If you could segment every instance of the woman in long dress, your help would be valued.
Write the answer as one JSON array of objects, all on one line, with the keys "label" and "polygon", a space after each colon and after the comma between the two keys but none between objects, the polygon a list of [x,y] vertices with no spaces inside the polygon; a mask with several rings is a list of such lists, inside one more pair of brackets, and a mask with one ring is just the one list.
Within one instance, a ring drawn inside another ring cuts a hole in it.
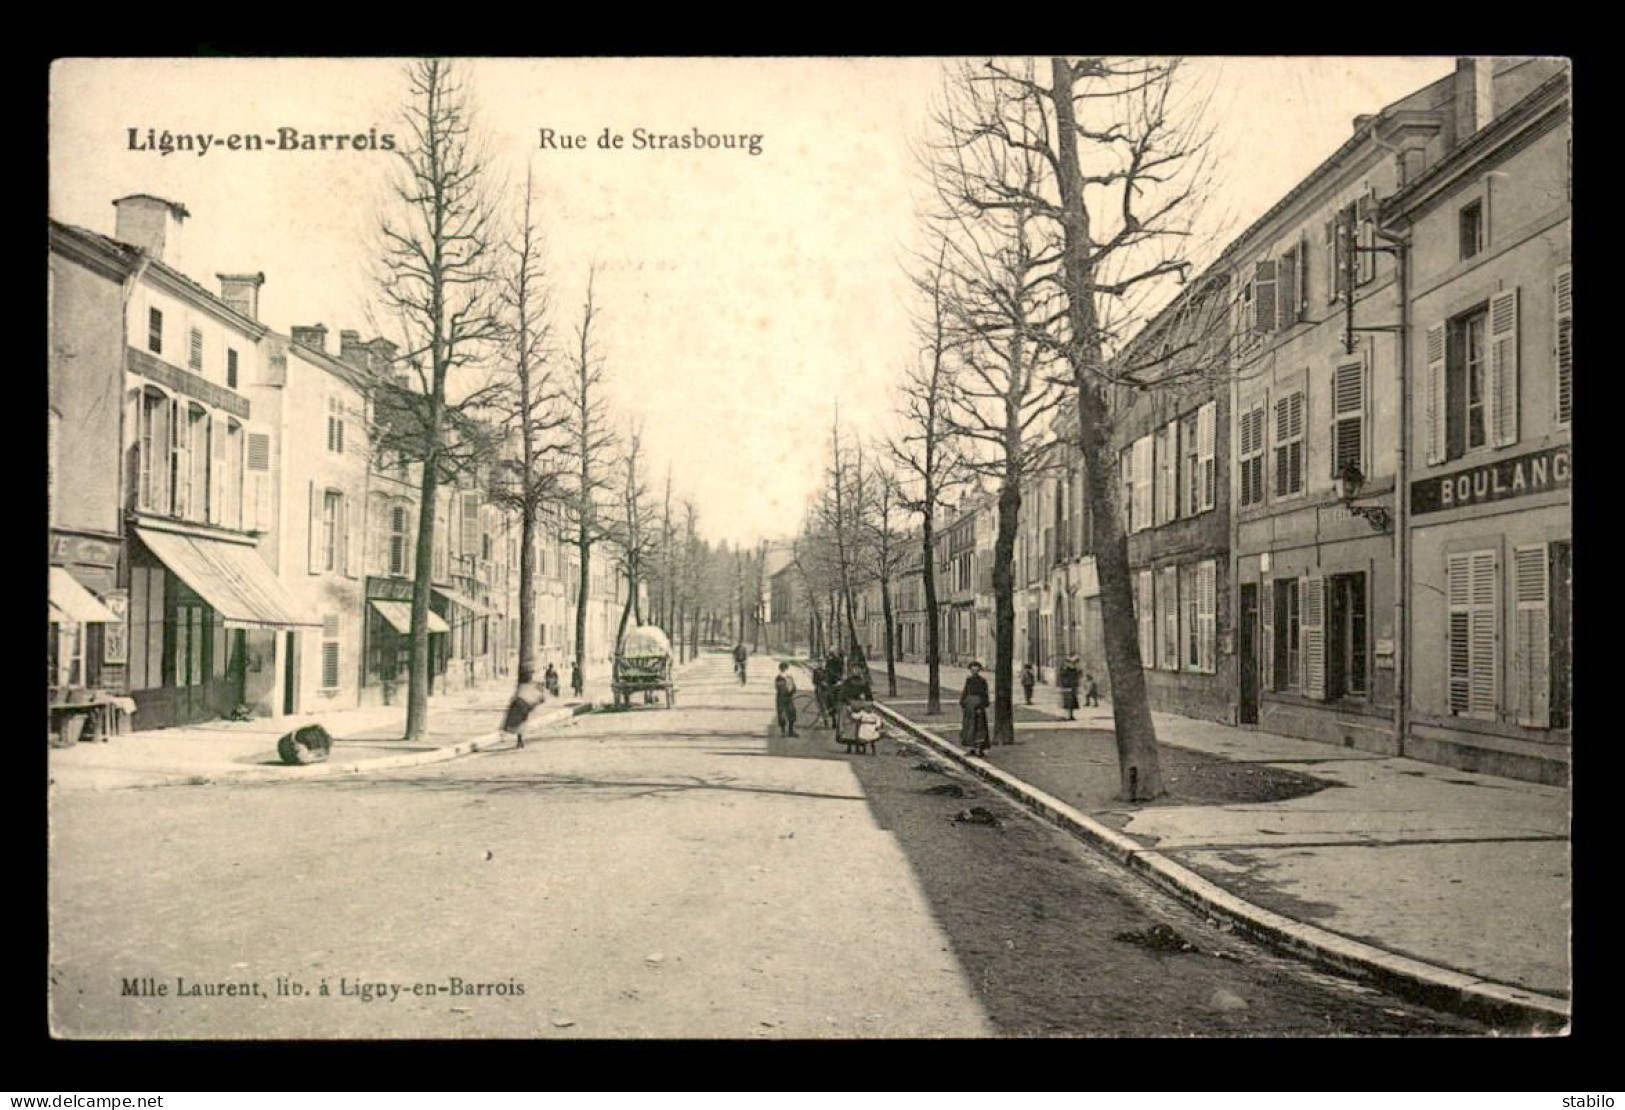
[{"label": "woman in long dress", "polygon": [[961,742],[969,753],[984,754],[989,746],[989,733],[986,709],[989,702],[988,685],[981,672],[981,663],[973,661],[959,700],[962,712]]}]

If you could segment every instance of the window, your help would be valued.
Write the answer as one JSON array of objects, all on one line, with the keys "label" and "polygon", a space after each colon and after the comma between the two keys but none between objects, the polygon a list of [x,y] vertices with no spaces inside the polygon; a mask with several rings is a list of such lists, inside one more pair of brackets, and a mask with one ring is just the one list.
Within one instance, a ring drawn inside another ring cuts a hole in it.
[{"label": "window", "polygon": [[1193,663],[1188,661],[1187,666],[1203,673],[1212,674],[1216,672],[1216,627],[1218,564],[1217,560],[1207,560],[1197,564],[1196,583],[1196,622],[1197,635],[1193,643],[1199,649]]},{"label": "window", "polygon": [[1328,303],[1335,303],[1344,297],[1348,287],[1349,239],[1349,230],[1353,222],[1354,214],[1351,205],[1344,207],[1325,223],[1326,286]]},{"label": "window", "polygon": [[1352,465],[1364,471],[1364,411],[1365,407],[1364,368],[1363,363],[1354,363],[1336,368],[1333,377],[1333,422],[1331,434],[1332,473],[1334,477],[1343,471],[1345,466]]},{"label": "window", "polygon": [[1259,401],[1242,413],[1238,421],[1240,503],[1244,506],[1262,504],[1264,500],[1265,405]]},{"label": "window", "polygon": [[1160,525],[1173,521],[1178,515],[1177,455],[1179,438],[1177,422],[1172,422],[1156,430],[1155,453],[1157,464],[1156,523]]},{"label": "window", "polygon": [[141,510],[153,512],[168,511],[170,500],[170,480],[172,476],[169,461],[171,434],[169,426],[173,407],[169,398],[160,391],[148,388],[140,392],[140,423],[138,445],[138,464],[131,472],[137,477],[136,506]]},{"label": "window", "polygon": [[1278,498],[1296,495],[1303,491],[1304,454],[1303,434],[1304,422],[1304,392],[1299,390],[1278,399],[1275,404],[1275,447],[1274,451],[1275,485],[1274,493]]},{"label": "window", "polygon": [[1277,282],[1278,268],[1276,260],[1265,260],[1255,263],[1249,314],[1249,330],[1256,335],[1261,335],[1273,330],[1277,323]]},{"label": "window", "polygon": [[1187,515],[1194,515],[1200,511],[1201,499],[1199,413],[1193,412],[1183,418],[1181,440],[1183,451],[1181,462],[1181,485],[1185,493],[1185,511]]},{"label": "window", "polygon": [[1570,424],[1572,412],[1572,283],[1570,266],[1564,265],[1558,268],[1555,280],[1555,346],[1557,378],[1556,389],[1556,419],[1561,424]]},{"label": "window", "polygon": [[1196,503],[1199,511],[1212,510],[1216,505],[1216,423],[1217,407],[1216,402],[1208,402],[1197,411],[1197,464],[1194,484],[1198,487],[1199,499]]},{"label": "window", "polygon": [[1367,614],[1366,574],[1361,572],[1332,576],[1326,578],[1327,600],[1327,698],[1365,697],[1368,691]]},{"label": "window", "polygon": [[1483,206],[1481,200],[1475,200],[1459,209],[1458,221],[1459,259],[1464,260],[1469,259],[1480,253],[1484,247]]},{"label": "window", "polygon": [[198,329],[194,328],[189,330],[188,361],[188,368],[193,371],[199,373],[203,372],[203,333]]},{"label": "window", "polygon": [[1134,500],[1131,531],[1142,530],[1151,526],[1153,521],[1154,441],[1152,436],[1148,434],[1135,441],[1133,471],[1134,477]]},{"label": "window", "polygon": [[1446,556],[1446,594],[1448,614],[1447,656],[1447,707],[1450,715],[1494,719],[1497,702],[1497,631],[1498,559],[1494,549],[1450,554]]},{"label": "window", "polygon": [[327,400],[327,451],[342,454],[344,450],[344,425],[342,399],[336,395],[330,395]]},{"label": "window", "polygon": [[147,345],[150,352],[156,354],[162,354],[163,320],[163,314],[160,309],[150,308],[148,315],[148,336]]},{"label": "window", "polygon": [[1426,341],[1429,395],[1425,410],[1429,463],[1440,463],[1486,446],[1507,446],[1518,442],[1518,292],[1516,288],[1494,295],[1487,304],[1428,329]]},{"label": "window", "polygon": [[192,446],[191,442],[192,422],[189,416],[189,406],[177,399],[172,402],[171,435],[169,463],[172,495],[171,504],[161,509],[179,518],[190,514],[192,491]]},{"label": "window", "polygon": [[1179,570],[1171,565],[1163,568],[1157,576],[1157,624],[1160,631],[1160,668],[1174,672],[1179,669],[1180,653]]},{"label": "window", "polygon": [[265,432],[247,432],[245,449],[244,526],[259,530],[269,526],[269,507],[267,501],[269,490],[270,436]]},{"label": "window", "polygon": [[1297,689],[1300,685],[1301,641],[1299,580],[1295,578],[1275,580],[1273,603],[1273,690]]},{"label": "window", "polygon": [[243,506],[244,458],[244,436],[242,426],[234,420],[228,420],[226,426],[225,452],[224,497],[221,522],[225,527],[239,529],[243,527],[242,510]]},{"label": "window", "polygon": [[321,653],[321,687],[325,690],[336,690],[340,683],[340,618],[335,614],[328,614],[323,617]]},{"label": "window", "polygon": [[1300,237],[1298,244],[1283,253],[1279,261],[1277,286],[1278,318],[1278,327],[1284,329],[1304,319],[1307,308],[1307,283],[1308,273],[1307,240]]},{"label": "window", "polygon": [[340,547],[342,538],[343,495],[334,491],[325,491],[323,499],[321,547],[322,555],[320,566],[322,570],[331,571],[339,568]]},{"label": "window", "polygon": [[238,376],[239,370],[238,353],[235,349],[227,348],[226,354],[227,386],[234,389],[238,387],[239,380]]},{"label": "window", "polygon": [[1135,605],[1138,623],[1138,644],[1143,668],[1154,668],[1156,664],[1156,626],[1153,571],[1149,568],[1144,568],[1137,573]]}]

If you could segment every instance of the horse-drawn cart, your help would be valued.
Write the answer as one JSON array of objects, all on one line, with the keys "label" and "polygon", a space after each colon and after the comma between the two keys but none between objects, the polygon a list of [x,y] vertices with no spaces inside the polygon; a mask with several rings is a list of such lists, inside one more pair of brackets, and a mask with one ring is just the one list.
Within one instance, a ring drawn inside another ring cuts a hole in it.
[{"label": "horse-drawn cart", "polygon": [[643,704],[654,704],[658,691],[664,691],[666,708],[673,708],[675,701],[675,689],[672,678],[672,650],[668,638],[660,628],[651,625],[634,627],[627,632],[620,653],[615,656],[612,687],[616,707],[629,708],[634,702],[634,695],[642,694]]}]

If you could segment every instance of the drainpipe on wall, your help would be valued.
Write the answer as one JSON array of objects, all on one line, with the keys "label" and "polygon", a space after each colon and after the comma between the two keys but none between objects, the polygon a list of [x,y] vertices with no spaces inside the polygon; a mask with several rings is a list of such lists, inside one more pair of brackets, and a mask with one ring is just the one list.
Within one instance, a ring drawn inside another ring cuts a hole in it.
[{"label": "drainpipe on wall", "polygon": [[1408,469],[1410,428],[1408,262],[1409,237],[1387,231],[1378,224],[1375,235],[1393,245],[1399,305],[1398,356],[1398,388],[1399,424],[1395,484],[1394,540],[1396,560],[1394,652],[1395,656],[1395,696],[1394,727],[1398,756],[1405,756],[1410,718],[1409,695],[1410,688],[1409,673],[1410,616],[1407,595],[1409,581],[1408,502]]}]

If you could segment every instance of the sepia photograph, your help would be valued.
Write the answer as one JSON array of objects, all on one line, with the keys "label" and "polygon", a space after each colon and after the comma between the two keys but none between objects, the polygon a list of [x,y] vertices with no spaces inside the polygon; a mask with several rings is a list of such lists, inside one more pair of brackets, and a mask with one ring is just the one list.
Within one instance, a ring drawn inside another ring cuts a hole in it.
[{"label": "sepia photograph", "polygon": [[1557,56],[60,58],[50,66],[48,126],[48,1031],[60,1041],[476,1040],[757,1041],[1116,1038],[1553,1038],[1571,1033],[1572,438],[1571,61]]}]

